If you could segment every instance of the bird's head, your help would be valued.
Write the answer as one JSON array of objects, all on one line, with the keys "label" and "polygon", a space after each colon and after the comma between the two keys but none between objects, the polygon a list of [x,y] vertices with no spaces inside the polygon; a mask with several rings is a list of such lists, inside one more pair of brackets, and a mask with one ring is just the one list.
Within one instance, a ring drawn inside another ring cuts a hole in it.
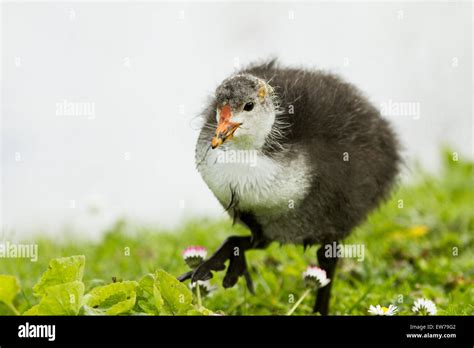
[{"label": "bird's head", "polygon": [[217,88],[215,94],[217,105],[216,115],[217,121],[217,127],[211,145],[214,150],[225,142],[231,140],[238,148],[257,149],[264,145],[266,137],[271,131],[275,118],[275,111],[276,107],[274,101],[273,89],[268,83],[261,79],[249,74],[237,74],[223,81],[221,85]]}]

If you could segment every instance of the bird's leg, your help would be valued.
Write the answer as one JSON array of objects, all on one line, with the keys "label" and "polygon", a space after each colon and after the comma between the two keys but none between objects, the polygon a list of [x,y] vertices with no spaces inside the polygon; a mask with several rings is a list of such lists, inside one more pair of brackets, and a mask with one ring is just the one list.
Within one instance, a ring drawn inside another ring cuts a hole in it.
[{"label": "bird's leg", "polygon": [[328,315],[330,296],[331,288],[334,281],[334,276],[337,263],[337,257],[326,257],[324,248],[325,244],[324,244],[317,250],[317,255],[319,267],[326,271],[327,277],[331,279],[330,283],[324,287],[317,290],[317,295],[316,302],[314,307],[313,312],[317,312],[324,316]]},{"label": "bird's leg", "polygon": [[225,269],[225,263],[228,259],[230,261],[228,269],[223,281],[224,288],[228,288],[234,286],[240,276],[244,276],[248,287],[251,292],[253,292],[253,285],[247,267],[245,255],[245,251],[249,249],[263,247],[262,243],[257,241],[251,236],[244,237],[242,236],[233,236],[226,239],[225,241],[213,255],[202,263],[194,270],[186,273],[177,278],[181,281],[184,281],[190,279],[194,282],[198,280],[207,280],[212,278],[212,271],[220,271]]}]

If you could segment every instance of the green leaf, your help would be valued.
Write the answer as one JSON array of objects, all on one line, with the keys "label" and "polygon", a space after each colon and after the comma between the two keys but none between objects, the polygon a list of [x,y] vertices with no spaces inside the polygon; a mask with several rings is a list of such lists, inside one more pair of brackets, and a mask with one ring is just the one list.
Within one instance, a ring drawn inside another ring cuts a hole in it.
[{"label": "green leaf", "polygon": [[153,296],[153,290],[155,279],[154,275],[150,273],[142,277],[140,281],[139,280],[139,285],[137,291],[137,295],[141,297],[144,297]]},{"label": "green leaf", "polygon": [[36,296],[42,296],[46,294],[48,287],[55,285],[78,281],[82,281],[85,262],[85,256],[83,255],[74,256],[54,259],[50,261],[48,270],[44,272],[39,282],[33,287],[33,291]]},{"label": "green leaf", "polygon": [[158,270],[155,274],[155,284],[154,291],[155,305],[160,313],[161,314],[168,314],[167,312],[176,315],[183,315],[193,308],[192,303],[192,293],[186,286],[171,275],[162,270]]},{"label": "green leaf", "polygon": [[185,314],[188,316],[202,316],[205,314],[203,314],[198,310],[194,308],[190,310]]},{"label": "green leaf", "polygon": [[155,305],[154,292],[154,286],[155,278],[153,274],[147,274],[141,278],[138,284],[137,293],[137,298],[136,305],[133,311],[139,312],[143,311],[147,314],[157,315],[159,313]]},{"label": "green leaf", "polygon": [[45,290],[45,292],[39,304],[34,306],[24,313],[24,315],[77,315],[82,303],[84,292],[84,284],[80,281],[74,281],[63,284],[48,286]]},{"label": "green leaf", "polygon": [[204,307],[202,307],[198,309],[194,308],[190,310],[186,313],[186,315],[193,316],[205,316],[216,315],[215,313],[208,309]]},{"label": "green leaf", "polygon": [[130,312],[134,307],[136,300],[136,290],[139,284],[135,281],[124,281],[94,288],[89,293],[84,296],[85,313],[91,315],[116,315]]},{"label": "green leaf", "polygon": [[158,314],[163,315],[173,315],[173,311],[165,301],[163,298],[159,289],[156,285],[154,285],[153,290],[153,295],[154,305],[157,310]]},{"label": "green leaf", "polygon": [[20,287],[18,279],[14,276],[8,275],[0,275],[0,301],[1,301],[8,305],[12,303],[16,295],[20,290]]},{"label": "green leaf", "polygon": [[159,314],[157,311],[156,307],[151,303],[149,301],[143,300],[138,300],[137,298],[137,307],[138,305],[136,312],[139,313],[141,312],[147,314],[151,315],[155,315]]},{"label": "green leaf", "polygon": [[35,316],[44,315],[48,315],[46,314],[41,314],[39,313],[40,309],[39,308],[39,304],[32,307],[23,313],[23,315]]}]

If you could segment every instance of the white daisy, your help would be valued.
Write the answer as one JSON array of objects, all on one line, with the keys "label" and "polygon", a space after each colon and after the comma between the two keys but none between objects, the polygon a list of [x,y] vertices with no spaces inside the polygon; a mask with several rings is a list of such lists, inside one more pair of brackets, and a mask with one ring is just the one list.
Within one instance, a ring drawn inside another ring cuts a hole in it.
[{"label": "white daisy", "polygon": [[327,276],[326,271],[318,267],[314,266],[308,266],[306,270],[306,271],[303,272],[303,277],[305,281],[308,285],[312,287],[321,288],[327,285],[330,281],[330,280]]},{"label": "white daisy", "polygon": [[380,305],[375,306],[371,305],[368,311],[370,313],[374,315],[387,316],[393,316],[398,310],[397,306],[391,305],[389,305],[389,307],[380,306]]},{"label": "white daisy", "polygon": [[205,281],[199,280],[196,282],[191,282],[189,286],[192,291],[194,292],[196,291],[196,287],[197,285],[199,286],[199,290],[202,297],[206,297],[207,296],[216,289],[216,287],[211,285],[210,281],[208,280]]},{"label": "white daisy", "polygon": [[412,310],[413,312],[420,315],[436,315],[437,311],[436,305],[430,300],[422,298],[415,300]]},{"label": "white daisy", "polygon": [[185,249],[182,254],[185,261],[191,269],[196,267],[203,262],[207,255],[207,249],[203,247],[199,246],[190,246]]}]

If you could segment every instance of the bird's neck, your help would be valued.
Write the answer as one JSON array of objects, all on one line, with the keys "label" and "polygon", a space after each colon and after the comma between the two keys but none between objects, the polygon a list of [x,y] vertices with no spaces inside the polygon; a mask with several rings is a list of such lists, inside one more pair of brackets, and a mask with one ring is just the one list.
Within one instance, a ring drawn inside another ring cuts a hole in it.
[{"label": "bird's neck", "polygon": [[264,145],[265,139],[258,139],[254,136],[248,135],[243,136],[234,138],[230,143],[229,141],[229,148],[237,150],[257,150],[257,151],[262,149]]}]

